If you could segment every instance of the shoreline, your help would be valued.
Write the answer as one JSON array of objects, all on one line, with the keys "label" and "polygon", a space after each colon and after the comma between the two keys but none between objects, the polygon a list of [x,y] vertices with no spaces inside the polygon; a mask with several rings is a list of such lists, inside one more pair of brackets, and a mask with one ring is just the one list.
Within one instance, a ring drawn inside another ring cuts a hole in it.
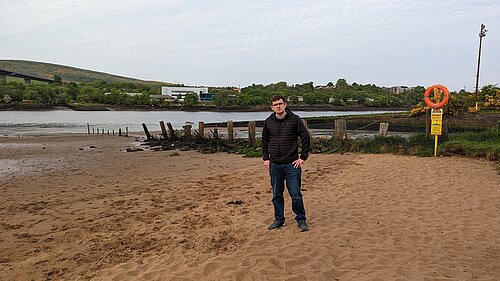
[{"label": "shoreline", "polygon": [[[47,105],[35,106],[20,106],[4,107],[0,108],[0,111],[46,111],[61,110],[84,111],[177,111],[200,112],[204,111],[209,112],[263,112],[270,111],[269,107],[265,106],[213,106],[209,105],[203,106],[189,106],[175,105],[153,106],[128,106],[106,105],[98,105],[63,105],[51,106]],[[406,107],[377,107],[355,106],[349,106],[317,105],[313,106],[305,105],[289,105],[289,108],[295,111],[350,111],[354,112],[359,111],[371,111],[375,112],[380,111],[406,111],[410,109]]]}]

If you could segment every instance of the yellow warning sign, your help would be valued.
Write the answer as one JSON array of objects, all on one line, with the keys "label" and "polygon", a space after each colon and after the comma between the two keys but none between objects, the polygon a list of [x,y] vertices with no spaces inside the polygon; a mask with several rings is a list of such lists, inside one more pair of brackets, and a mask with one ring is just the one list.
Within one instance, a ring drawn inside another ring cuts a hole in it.
[{"label": "yellow warning sign", "polygon": [[433,112],[431,116],[431,135],[441,135],[442,133],[442,112]]}]

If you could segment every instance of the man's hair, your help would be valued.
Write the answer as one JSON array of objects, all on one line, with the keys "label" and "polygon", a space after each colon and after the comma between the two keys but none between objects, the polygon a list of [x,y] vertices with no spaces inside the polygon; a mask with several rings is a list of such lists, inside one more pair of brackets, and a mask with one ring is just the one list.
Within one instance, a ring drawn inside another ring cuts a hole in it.
[{"label": "man's hair", "polygon": [[280,95],[274,95],[271,99],[271,103],[272,103],[281,99],[282,100],[286,103],[286,98],[284,96]]}]

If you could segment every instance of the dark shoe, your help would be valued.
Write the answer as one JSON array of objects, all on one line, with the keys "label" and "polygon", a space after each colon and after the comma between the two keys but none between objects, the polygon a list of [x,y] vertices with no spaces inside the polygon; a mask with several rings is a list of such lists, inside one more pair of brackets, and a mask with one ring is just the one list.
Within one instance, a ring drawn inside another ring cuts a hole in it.
[{"label": "dark shoe", "polygon": [[301,232],[308,231],[309,229],[307,224],[305,220],[301,220],[297,221],[298,225],[298,229],[299,228]]},{"label": "dark shoe", "polygon": [[284,221],[280,221],[276,220],[270,225],[269,225],[268,229],[271,230],[279,229],[281,227],[285,226],[285,222]]}]

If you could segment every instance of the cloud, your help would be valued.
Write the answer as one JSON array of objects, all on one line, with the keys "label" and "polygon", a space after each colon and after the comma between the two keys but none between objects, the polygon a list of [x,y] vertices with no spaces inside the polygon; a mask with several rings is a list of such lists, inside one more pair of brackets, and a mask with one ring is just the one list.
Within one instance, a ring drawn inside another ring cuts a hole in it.
[{"label": "cloud", "polygon": [[[32,59],[64,64],[148,79],[189,81],[194,84],[243,84],[273,82],[286,79],[291,83],[310,80],[320,83],[346,77],[361,83],[418,84],[432,80],[447,79],[455,88],[474,80],[474,75],[470,75],[470,81],[465,81],[470,73],[474,73],[479,26],[482,22],[492,29],[498,29],[500,8],[496,1],[452,1],[400,1],[386,0],[338,1],[300,0],[278,1],[217,0],[121,1],[12,1],[0,0],[0,52],[4,58]],[[485,52],[498,53],[500,47],[498,31],[493,32],[486,37]],[[491,66],[492,62],[485,61],[485,77],[491,77],[483,82],[497,83],[500,76],[500,66]],[[440,60],[440,70],[428,68]]]}]

